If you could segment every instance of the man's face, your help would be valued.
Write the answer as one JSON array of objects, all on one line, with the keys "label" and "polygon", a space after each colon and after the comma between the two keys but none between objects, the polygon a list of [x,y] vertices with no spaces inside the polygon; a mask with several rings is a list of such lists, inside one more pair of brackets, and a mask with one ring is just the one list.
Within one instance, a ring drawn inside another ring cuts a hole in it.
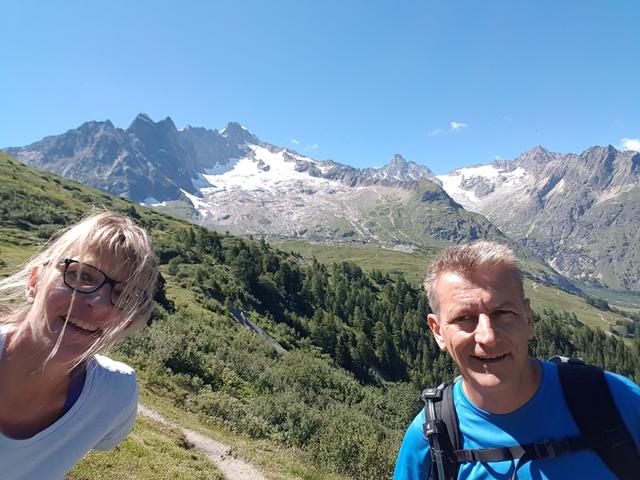
[{"label": "man's face", "polygon": [[514,272],[502,267],[491,267],[479,273],[466,276],[448,271],[439,277],[437,287],[439,311],[428,316],[428,323],[440,348],[451,355],[465,381],[466,386],[478,393],[506,391],[510,388],[522,388],[521,380],[530,364],[528,352],[528,342],[533,336],[533,320],[528,301],[523,298]]}]

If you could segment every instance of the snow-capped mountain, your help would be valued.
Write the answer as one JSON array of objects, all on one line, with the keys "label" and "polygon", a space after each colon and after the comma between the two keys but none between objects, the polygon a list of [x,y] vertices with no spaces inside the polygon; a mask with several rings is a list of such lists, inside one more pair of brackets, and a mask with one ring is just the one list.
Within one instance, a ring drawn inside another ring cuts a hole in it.
[{"label": "snow-capped mountain", "polygon": [[157,122],[141,113],[126,130],[115,128],[111,122],[89,122],[64,134],[50,137],[25,147],[7,149],[8,153],[36,167],[52,171],[139,202],[159,205],[169,201],[188,202],[194,215],[193,220],[218,230],[241,234],[261,234],[273,237],[299,237],[315,240],[332,241],[349,239],[397,244],[420,245],[435,241],[456,241],[479,238],[504,238],[501,233],[481,216],[467,212],[444,192],[434,174],[427,168],[396,155],[382,168],[358,169],[329,160],[318,161],[291,150],[264,143],[248,130],[237,123],[230,123],[221,131],[189,127],[178,130],[170,118]]},{"label": "snow-capped mountain", "polygon": [[183,192],[198,212],[197,222],[214,229],[237,234],[248,234],[287,238],[304,238],[315,241],[358,240],[410,246],[424,244],[434,239],[459,241],[466,238],[498,238],[502,235],[482,217],[466,212],[448,197],[441,187],[427,179],[434,176],[430,170],[407,161],[397,154],[387,167],[376,169],[357,169],[330,161],[317,161],[287,149],[265,144],[247,146],[247,155],[241,158],[233,159],[223,166],[208,170],[200,176],[199,182],[201,197]]},{"label": "snow-capped mountain", "polygon": [[199,193],[192,180],[198,178],[198,174],[208,168],[223,164],[230,158],[239,157],[245,154],[244,144],[259,143],[258,139],[245,128],[236,123],[230,123],[220,132],[203,128],[188,127],[178,130],[170,117],[156,123],[145,114],[139,114],[126,130],[117,128],[108,120],[102,122],[90,121],[61,135],[47,137],[41,141],[22,147],[4,149],[8,154],[32,166],[46,170],[139,202],[151,197],[160,201],[180,198],[180,189],[195,194]]},{"label": "snow-capped mountain", "polygon": [[594,147],[578,155],[562,155],[537,147],[515,159],[468,167],[437,178],[428,168],[395,155],[385,167],[359,169],[329,160],[315,160],[294,151],[265,143],[243,126],[232,122],[220,131],[188,126],[178,130],[170,117],[158,122],[141,113],[126,130],[115,127],[110,121],[86,123],[61,135],[52,136],[25,147],[5,149],[9,154],[33,166],[57,173],[134,200],[192,216],[192,220],[220,231],[319,241],[359,240],[406,246],[489,238],[510,242],[502,232],[520,241],[524,256],[532,249],[562,273],[619,288],[640,289],[640,228],[640,153],[618,151],[612,147]]},{"label": "snow-capped mountain", "polygon": [[580,154],[562,154],[550,152],[541,147],[536,147],[511,161],[502,161],[460,169],[438,177],[448,194],[467,209],[484,215],[504,232],[532,248],[558,270],[571,276],[619,288],[640,289],[640,253],[637,248],[640,242],[640,154],[632,151],[621,152],[609,146],[590,148]]},{"label": "snow-capped mountain", "polygon": [[[140,113],[126,130],[117,128],[108,120],[101,122],[88,122],[61,135],[47,137],[30,145],[4,149],[7,153],[33,166],[56,173],[133,200],[147,203],[178,199],[182,191],[199,197],[201,188],[210,188],[207,178],[213,174],[227,172],[243,158],[255,158],[256,147],[277,150],[274,146],[262,142],[245,127],[232,122],[220,131],[188,126],[178,130],[170,117],[155,123],[148,115]],[[290,150],[280,149],[286,162],[291,165],[295,164],[294,172],[299,173],[298,179],[328,178],[352,186],[379,181],[386,182],[428,179],[439,183],[434,174],[427,168],[405,160],[402,156],[396,154],[389,164],[381,168],[358,169],[331,161],[317,161]],[[280,175],[290,175],[289,168],[279,169]],[[262,181],[267,176],[258,176],[256,181]],[[259,164],[258,171],[263,171]]]}]

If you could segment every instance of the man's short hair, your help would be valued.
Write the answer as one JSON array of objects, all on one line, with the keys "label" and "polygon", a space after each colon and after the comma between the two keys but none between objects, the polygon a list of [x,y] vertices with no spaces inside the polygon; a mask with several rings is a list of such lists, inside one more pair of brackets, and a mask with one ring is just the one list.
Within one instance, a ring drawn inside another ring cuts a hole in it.
[{"label": "man's short hair", "polygon": [[435,314],[438,310],[437,285],[439,278],[445,273],[456,273],[466,276],[474,274],[485,268],[496,267],[502,267],[513,272],[523,299],[524,291],[520,266],[518,259],[510,248],[504,245],[489,241],[477,241],[472,243],[453,246],[443,250],[429,265],[424,282],[424,287],[428,297],[430,307]]}]

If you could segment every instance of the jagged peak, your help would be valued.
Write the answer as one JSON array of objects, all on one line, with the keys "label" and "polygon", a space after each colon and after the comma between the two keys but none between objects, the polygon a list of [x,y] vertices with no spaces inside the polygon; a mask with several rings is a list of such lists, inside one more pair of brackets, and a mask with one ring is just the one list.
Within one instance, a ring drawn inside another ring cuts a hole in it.
[{"label": "jagged peak", "polygon": [[238,122],[230,122],[218,133],[221,135],[228,138],[230,137],[236,141],[252,144],[256,144],[260,143],[260,142],[256,135]]},{"label": "jagged peak", "polygon": [[154,122],[146,113],[139,113],[127,129],[127,132],[138,132],[138,133],[156,130],[163,130],[171,132],[177,132],[177,129],[172,119],[168,116],[158,122]]},{"label": "jagged peak", "polygon": [[531,148],[521,153],[518,158],[525,157],[525,156],[530,158],[533,157],[545,157],[552,153],[547,149],[541,145],[536,145]]},{"label": "jagged peak", "polygon": [[235,132],[239,132],[239,131],[251,133],[248,129],[239,123],[238,122],[230,121],[232,122],[228,122],[226,126],[219,132],[222,134],[229,134]]},{"label": "jagged peak", "polygon": [[540,145],[536,145],[530,150],[534,151],[549,152],[544,146]]},{"label": "jagged peak", "polygon": [[75,130],[80,131],[88,131],[105,127],[108,129],[115,129],[114,125],[110,120],[102,121],[97,121],[93,120],[82,123],[78,128],[69,130],[70,132]]},{"label": "jagged peak", "polygon": [[592,146],[586,149],[583,153],[584,154],[588,154],[594,152],[618,152],[619,150],[615,147],[610,144],[606,146],[597,145],[593,146]]},{"label": "jagged peak", "polygon": [[172,130],[177,130],[177,129],[174,122],[173,121],[170,116],[167,116],[165,119],[157,123],[157,125],[161,125],[167,127]]},{"label": "jagged peak", "polygon": [[155,123],[148,114],[141,112],[135,117],[134,122],[139,121],[154,123]]},{"label": "jagged peak", "polygon": [[155,122],[145,113],[139,113],[134,119],[127,129],[128,132],[147,127],[155,125]]},{"label": "jagged peak", "polygon": [[537,145],[519,155],[514,161],[517,162],[527,162],[544,163],[554,158],[557,154],[548,150],[544,147],[540,145]]},{"label": "jagged peak", "polygon": [[407,161],[401,154],[397,153],[393,155],[393,157],[389,163],[390,164],[405,164],[409,163]]},{"label": "jagged peak", "polygon": [[388,163],[381,167],[373,167],[373,170],[385,171],[395,169],[406,169],[410,165],[415,162],[409,162],[400,154],[396,152]]}]

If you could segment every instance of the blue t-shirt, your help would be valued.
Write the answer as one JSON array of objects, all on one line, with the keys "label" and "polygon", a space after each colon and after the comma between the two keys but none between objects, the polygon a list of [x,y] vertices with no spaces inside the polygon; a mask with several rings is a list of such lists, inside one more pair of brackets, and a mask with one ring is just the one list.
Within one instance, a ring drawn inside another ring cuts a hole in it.
[{"label": "blue t-shirt", "polygon": [[[458,416],[464,449],[490,448],[539,442],[545,439],[578,435],[579,431],[564,400],[556,364],[542,361],[542,381],[535,395],[524,405],[517,410],[508,414],[494,414],[478,408],[467,399],[462,389],[462,382],[457,382],[453,388],[453,399]],[[525,463],[517,472],[517,479],[560,479],[571,478],[616,479],[597,454],[590,450],[583,450],[554,459],[535,460]],[[422,428],[425,421],[424,409],[413,420],[406,433],[397,460],[394,476],[394,480],[423,480],[428,478],[431,466],[428,440],[424,437]],[[628,379],[606,371],[605,376],[616,405],[636,444],[640,446],[640,387]],[[458,479],[510,479],[515,469],[515,460],[506,460],[498,462],[461,464]]]}]

